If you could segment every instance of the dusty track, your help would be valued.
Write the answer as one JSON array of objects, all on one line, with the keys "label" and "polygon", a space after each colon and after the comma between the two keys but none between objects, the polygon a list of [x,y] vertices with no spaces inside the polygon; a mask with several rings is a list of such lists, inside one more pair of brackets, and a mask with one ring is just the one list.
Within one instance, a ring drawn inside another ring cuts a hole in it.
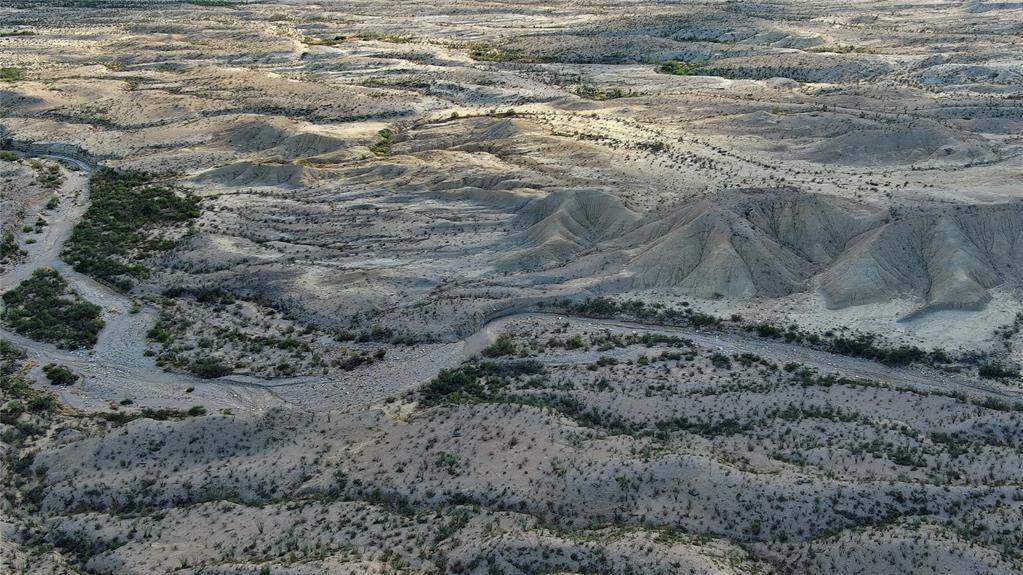
[{"label": "dusty track", "polygon": [[[61,390],[61,399],[79,408],[101,408],[108,402],[129,397],[146,406],[179,406],[200,403],[210,408],[226,408],[257,411],[286,403],[313,410],[346,409],[371,403],[427,381],[444,368],[453,367],[480,352],[513,324],[566,318],[571,316],[546,313],[523,312],[493,319],[465,339],[404,354],[400,359],[383,363],[377,367],[333,376],[313,376],[270,380],[248,376],[229,376],[217,379],[201,379],[189,375],[164,372],[145,354],[145,334],[155,321],[159,310],[145,304],[132,313],[133,299],[76,271],[60,259],[61,248],[89,206],[88,179],[92,167],[74,158],[48,156],[78,166],[81,172],[70,172],[61,194],[64,200],[37,243],[29,245],[26,260],[0,276],[0,284],[5,290],[12,288],[41,266],[57,269],[84,298],[101,306],[106,324],[93,351],[66,351],[0,329],[1,336],[27,349],[40,365],[54,361],[69,366],[83,376],[83,385]],[[795,345],[732,334],[711,334],[693,329],[648,325],[633,322],[576,318],[594,329],[676,334],[723,353],[754,353],[780,363],[797,362],[825,372],[880,381],[885,383],[960,392],[966,391],[1014,399],[1023,397],[1018,391],[994,387],[962,376],[917,368],[895,368],[864,360],[836,355]],[[587,353],[573,354],[567,361],[589,361]]]},{"label": "dusty track", "polygon": [[[1023,392],[985,384],[969,377],[920,367],[904,368],[891,367],[873,361],[834,354],[797,345],[726,333],[714,334],[690,328],[659,326],[626,321],[584,318],[574,317],[594,330],[600,329],[667,334],[688,338],[698,345],[714,349],[726,354],[753,353],[772,360],[777,363],[797,362],[825,373],[836,373],[844,376],[861,378],[896,385],[906,385],[924,389],[937,389],[950,392],[970,392],[1014,399],[1023,398]],[[513,322],[519,323],[533,319],[572,318],[574,316],[543,313],[521,313],[493,320],[470,339],[491,341]],[[592,361],[592,358],[585,359],[580,356],[579,360]],[[595,357],[599,354],[588,352]]]},{"label": "dusty track", "polygon": [[[102,307],[105,324],[94,350],[65,351],[48,344],[33,341],[0,328],[2,337],[23,347],[42,365],[51,362],[63,363],[83,376],[82,388],[60,389],[61,399],[74,406],[84,408],[102,407],[104,400],[143,397],[145,406],[178,406],[188,402],[205,404],[212,407],[252,409],[257,410],[282,403],[271,392],[251,383],[202,379],[163,372],[145,354],[145,334],[156,319],[157,309],[145,305],[135,313],[130,312],[134,303],[132,299],[74,270],[60,258],[61,249],[89,206],[88,180],[93,168],[84,162],[64,156],[50,155],[49,158],[76,165],[80,172],[69,172],[60,194],[62,201],[57,211],[48,217],[49,225],[35,243],[26,246],[27,255],[24,261],[0,276],[0,285],[4,291],[13,288],[39,268],[50,267],[60,272],[85,299]],[[194,392],[186,397],[184,389],[194,387]],[[29,213],[33,217],[39,210],[38,206]]]}]

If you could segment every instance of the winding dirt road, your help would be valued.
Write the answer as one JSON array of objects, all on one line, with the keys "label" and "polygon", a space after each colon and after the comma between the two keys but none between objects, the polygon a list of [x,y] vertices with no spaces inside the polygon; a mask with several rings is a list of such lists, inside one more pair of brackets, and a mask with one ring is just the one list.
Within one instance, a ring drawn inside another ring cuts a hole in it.
[{"label": "winding dirt road", "polygon": [[[93,167],[73,158],[47,156],[78,168],[77,172],[69,171],[60,193],[62,205],[45,215],[49,223],[43,234],[33,234],[37,242],[26,245],[27,258],[0,276],[0,291],[11,289],[37,269],[48,266],[58,270],[85,299],[102,306],[105,324],[94,350],[66,351],[0,329],[0,336],[26,349],[36,362],[35,375],[42,380],[40,366],[52,362],[67,365],[82,376],[82,382],[69,388],[56,388],[62,400],[81,409],[100,409],[128,397],[138,405],[157,407],[179,407],[200,404],[210,409],[229,409],[256,412],[284,404],[311,410],[350,409],[378,401],[433,378],[442,368],[454,367],[479,352],[512,326],[538,322],[564,321],[569,315],[531,312],[514,313],[491,320],[472,335],[455,342],[396,351],[388,360],[374,367],[331,375],[269,380],[248,376],[228,376],[214,380],[162,371],[146,354],[146,334],[158,317],[158,309],[148,305],[136,306],[131,298],[77,272],[59,258],[61,249],[89,206],[88,179]],[[699,345],[726,353],[754,353],[780,363],[797,362],[824,372],[908,386],[992,395],[1015,400],[1023,399],[1019,390],[987,384],[968,377],[920,368],[894,368],[866,360],[841,356],[790,344],[735,334],[701,332],[694,329],[647,325],[633,322],[575,317],[593,329],[672,334],[687,338]],[[590,361],[585,352],[565,354],[564,361]],[[27,214],[32,219],[43,210],[38,205]]]},{"label": "winding dirt road", "polygon": [[[55,388],[62,400],[73,406],[85,409],[103,408],[109,402],[129,398],[143,405],[155,407],[178,407],[192,403],[214,408],[258,410],[284,403],[268,389],[246,382],[201,379],[162,371],[151,358],[145,356],[145,335],[156,320],[158,311],[151,306],[143,306],[133,314],[134,300],[76,271],[60,259],[61,249],[89,206],[88,179],[94,169],[85,162],[64,156],[49,155],[45,157],[76,166],[77,171],[65,171],[65,181],[58,193],[62,201],[57,208],[44,214],[42,205],[34,206],[27,214],[29,222],[41,213],[49,223],[41,234],[31,234],[36,241],[30,245],[20,241],[27,253],[23,261],[0,275],[0,290],[6,291],[15,287],[37,269],[48,267],[57,270],[84,299],[101,306],[105,325],[93,350],[61,350],[52,345],[31,340],[0,328],[0,337],[25,349],[40,366],[52,362],[66,365],[82,376],[81,384],[68,388]],[[185,389],[194,388],[187,396]]]},{"label": "winding dirt road", "polygon": [[[935,389],[957,393],[969,393],[1023,401],[1023,391],[1011,387],[985,383],[972,376],[949,373],[925,367],[893,367],[869,360],[834,354],[794,344],[737,334],[704,332],[693,328],[651,325],[635,322],[586,318],[548,313],[518,313],[492,321],[470,339],[492,341],[513,323],[520,324],[531,321],[562,321],[569,319],[582,322],[593,330],[606,329],[621,332],[657,333],[687,338],[700,346],[717,350],[725,354],[754,353],[780,364],[791,362],[800,363],[826,374],[836,373],[843,376],[926,389]],[[580,352],[576,358],[574,354],[564,354],[566,362],[593,361],[599,353]]]}]

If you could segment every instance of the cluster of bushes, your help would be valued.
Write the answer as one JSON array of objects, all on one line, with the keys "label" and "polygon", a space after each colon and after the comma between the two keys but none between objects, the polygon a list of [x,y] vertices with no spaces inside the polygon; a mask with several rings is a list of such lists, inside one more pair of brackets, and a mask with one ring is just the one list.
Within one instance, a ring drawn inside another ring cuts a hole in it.
[{"label": "cluster of bushes", "polygon": [[650,348],[660,345],[682,348],[690,348],[694,346],[691,340],[672,335],[653,333],[617,333],[608,330],[589,334],[576,334],[564,337],[553,336],[545,340],[534,338],[524,342],[518,342],[512,333],[501,334],[493,343],[482,350],[481,355],[488,358],[515,356],[523,357],[543,352],[548,349],[558,349],[571,350],[596,348],[599,352],[636,345],[640,345]]},{"label": "cluster of bushes", "polygon": [[575,88],[574,93],[580,97],[592,100],[599,101],[629,97],[633,97],[637,94],[631,90],[625,90],[615,87],[604,90],[591,85],[583,84]]},{"label": "cluster of bushes", "polygon": [[[824,336],[800,330],[796,325],[786,327],[765,323],[743,323],[741,316],[735,315],[729,320],[746,331],[754,332],[760,337],[772,339],[782,339],[787,342],[803,344],[835,354],[867,359],[894,366],[904,366],[916,363],[935,365],[949,364],[954,361],[945,350],[937,349],[929,352],[913,345],[887,346],[879,343],[875,334],[857,334],[846,336],[837,336],[828,332]],[[681,309],[667,307],[662,304],[650,304],[637,300],[618,301],[603,297],[598,297],[575,303],[565,301],[555,304],[575,314],[596,317],[630,316],[641,320],[667,324],[684,325],[695,327],[722,327],[726,321],[713,315],[692,311],[684,301]]]},{"label": "cluster of bushes", "polygon": [[52,385],[67,386],[71,385],[80,378],[74,373],[66,367],[51,363],[42,368],[44,373]]},{"label": "cluster of bushes", "polygon": [[177,319],[164,312],[157,322],[147,333],[148,340],[161,344],[162,349],[156,360],[157,366],[169,366],[189,372],[199,377],[208,379],[222,377],[230,374],[234,371],[233,367],[224,363],[220,358],[207,354],[202,354],[198,357],[193,357],[181,352],[191,349],[174,345],[175,340],[185,334],[190,324],[187,320]]},{"label": "cluster of bushes", "polygon": [[668,149],[668,145],[664,142],[659,140],[653,140],[655,141],[641,142],[636,144],[637,148],[648,151],[654,153],[659,153],[664,151]]},{"label": "cluster of bushes", "polygon": [[678,60],[669,60],[659,64],[656,69],[658,73],[674,75],[686,76],[695,74],[699,67],[698,65],[691,64]]},{"label": "cluster of bushes", "polygon": [[447,403],[476,403],[486,401],[494,401],[508,385],[511,378],[528,375],[539,375],[545,372],[544,365],[536,360],[497,363],[488,361],[467,363],[457,368],[443,369],[438,375],[419,390],[420,403],[426,406],[431,406]]},{"label": "cluster of bushes", "polygon": [[378,156],[385,156],[390,154],[393,143],[394,134],[392,130],[385,128],[377,132],[378,140],[370,148],[371,152]]},{"label": "cluster of bushes", "polygon": [[484,42],[477,42],[468,45],[469,53],[470,58],[477,61],[496,62],[532,62],[521,49],[496,47]]},{"label": "cluster of bushes", "polygon": [[355,35],[359,40],[372,41],[377,41],[402,44],[412,42],[416,40],[415,36],[408,34],[397,35],[371,31],[362,31]]},{"label": "cluster of bushes", "polygon": [[[21,362],[25,359],[26,355],[24,351],[7,341],[0,339],[0,381],[6,381],[6,378],[17,371]],[[3,391],[7,391],[5,387]]]},{"label": "cluster of bushes", "polygon": [[519,352],[518,347],[515,343],[512,334],[503,334],[498,337],[494,343],[482,350],[481,355],[493,358],[497,357],[515,355]]},{"label": "cluster of bushes", "polygon": [[604,297],[597,297],[574,303],[567,301],[558,302],[556,305],[576,314],[595,317],[613,317],[619,315],[631,316],[642,320],[668,324],[683,324],[695,327],[708,327],[720,325],[722,320],[712,315],[690,309],[688,302],[682,302],[682,308],[669,308],[661,304],[648,304],[639,300],[630,300],[618,301]]},{"label": "cluster of bushes", "polygon": [[166,288],[161,295],[168,298],[176,298],[187,296],[192,298],[201,303],[231,304],[235,302],[234,295],[220,287],[205,286],[197,288],[177,287]]},{"label": "cluster of bushes", "polygon": [[364,352],[350,353],[343,358],[332,361],[332,365],[346,371],[350,371],[355,369],[364,365],[370,365],[378,361],[383,360],[386,355],[386,349],[380,348],[373,352]]},{"label": "cluster of bushes", "polygon": [[0,406],[0,422],[13,428],[4,434],[1,439],[8,444],[13,444],[27,435],[35,435],[44,431],[30,422],[19,420],[23,413],[38,415],[55,411],[58,404],[53,394],[36,390],[25,376],[26,367],[25,362],[26,356],[24,351],[4,340],[0,340]]},{"label": "cluster of bushes", "polygon": [[996,362],[981,364],[978,369],[979,376],[986,379],[1014,379],[1020,377],[1020,372],[1017,370]]},{"label": "cluster of bushes", "polygon": [[117,424],[124,424],[139,418],[157,420],[159,421],[178,420],[190,417],[204,416],[207,412],[205,408],[201,406],[193,406],[187,410],[169,409],[168,408],[158,409],[144,408],[135,412],[124,412],[120,411],[95,413],[95,417]]},{"label": "cluster of bushes", "polygon": [[333,46],[344,42],[348,39],[344,36],[339,35],[332,38],[322,38],[307,36],[303,38],[303,43],[313,46]]},{"label": "cluster of bushes", "polygon": [[169,188],[150,185],[150,176],[137,172],[120,172],[108,169],[97,171],[90,181],[91,204],[66,245],[63,256],[77,271],[91,275],[124,290],[130,289],[136,280],[146,276],[148,271],[139,261],[155,252],[173,249],[175,242],[153,238],[151,230],[161,226],[185,222],[201,215],[197,197],[180,196]]},{"label": "cluster of bushes", "polygon": [[59,164],[55,163],[44,163],[37,160],[30,160],[29,165],[36,173],[36,181],[44,188],[53,190],[60,187],[64,183],[64,178],[61,172]]},{"label": "cluster of bushes", "polygon": [[837,337],[828,341],[826,348],[830,351],[837,354],[874,360],[888,365],[903,366],[915,363],[946,363],[949,358],[943,351],[937,350],[929,353],[915,346],[909,346],[905,345],[894,347],[879,346],[876,342],[876,337],[872,334],[859,334],[851,337]]},{"label": "cluster of bushes", "polygon": [[83,300],[72,290],[60,274],[53,269],[43,268],[35,271],[31,277],[25,280],[16,288],[2,295],[5,306],[2,315],[3,322],[16,332],[38,341],[50,342],[64,349],[92,348],[104,323],[100,316],[101,307]]},{"label": "cluster of bushes", "polygon": [[[270,359],[258,359],[258,354],[277,349],[287,353],[273,361],[278,362],[272,368],[276,375],[293,375],[300,371],[325,370],[330,366],[348,371],[383,360],[386,355],[386,349],[363,351],[340,349],[345,354],[328,361],[303,337],[315,333],[311,325],[301,332],[293,326],[287,326],[279,333],[260,335],[244,332],[228,325],[212,326],[212,333],[191,340],[188,336],[194,329],[192,320],[183,315],[173,313],[174,303],[169,301],[156,324],[147,332],[147,340],[161,345],[160,349],[147,351],[147,355],[156,355],[157,366],[189,372],[203,378],[216,378],[231,374],[236,370],[249,366],[256,367],[261,360],[268,367]],[[197,301],[217,305],[236,302],[231,294],[219,288],[205,287],[201,288],[171,288],[163,292],[167,297],[193,296]],[[373,339],[387,340],[393,337],[393,331],[380,327],[357,334],[348,332],[347,338],[362,341]],[[221,349],[223,358],[209,352],[214,349]]]},{"label": "cluster of bushes", "polygon": [[828,336],[822,337],[816,334],[803,332],[796,325],[785,328],[765,323],[746,326],[747,330],[755,331],[760,337],[775,339],[783,339],[788,342],[804,343],[838,355],[868,359],[891,366],[905,366],[915,363],[934,365],[950,363],[952,360],[945,351],[938,349],[928,352],[916,346],[907,345],[895,346],[888,346],[878,343],[876,335],[863,333],[846,336]]},{"label": "cluster of bushes", "polygon": [[[18,420],[22,413],[39,414],[52,412],[57,409],[58,403],[55,397],[50,394],[36,393],[29,395],[26,401],[16,400],[7,403],[0,411],[0,423],[19,427]],[[20,377],[18,381],[24,381]]]},{"label": "cluster of bushes", "polygon": [[12,232],[6,232],[0,240],[0,263],[6,263],[20,260],[27,253],[19,247]]},{"label": "cluster of bushes", "polygon": [[12,82],[24,79],[24,73],[20,68],[14,67],[0,67],[0,81],[5,81]]},{"label": "cluster of bushes", "polygon": [[205,356],[191,360],[188,365],[188,371],[202,378],[209,379],[221,377],[231,374],[234,370],[230,366],[223,364],[220,359],[210,356]]},{"label": "cluster of bushes", "polygon": [[836,53],[840,54],[857,53],[872,53],[871,50],[853,45],[845,44],[838,44],[834,45],[824,45],[810,48],[806,51],[817,53]]}]

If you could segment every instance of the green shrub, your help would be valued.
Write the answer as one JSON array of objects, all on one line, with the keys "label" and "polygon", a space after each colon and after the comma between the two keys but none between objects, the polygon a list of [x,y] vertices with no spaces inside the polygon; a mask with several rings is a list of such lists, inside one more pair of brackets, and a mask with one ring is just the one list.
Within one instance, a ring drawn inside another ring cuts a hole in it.
[{"label": "green shrub", "polygon": [[16,260],[19,259],[27,253],[17,245],[13,232],[6,232],[0,242],[0,261]]},{"label": "green shrub", "polygon": [[16,288],[2,295],[5,306],[2,315],[3,322],[16,332],[36,340],[54,343],[59,347],[67,349],[92,348],[104,323],[100,316],[101,307],[83,300],[68,286],[67,282],[53,269],[45,268],[36,270],[31,277],[25,280]]},{"label": "green shrub", "polygon": [[232,373],[232,368],[223,364],[219,359],[211,357],[204,357],[199,359],[193,360],[189,366],[189,371],[202,378],[209,379],[221,377],[228,375]]},{"label": "green shrub", "polygon": [[988,379],[1007,379],[1018,378],[1020,374],[1018,370],[1012,369],[996,362],[986,363],[979,366],[978,373],[980,377]]},{"label": "green shrub", "polygon": [[43,371],[52,385],[68,386],[73,384],[80,377],[65,367],[51,363],[43,367]]},{"label": "green shrub", "polygon": [[386,128],[381,130],[377,133],[378,141],[371,146],[370,149],[375,155],[382,156],[390,154],[393,141],[394,134],[392,130]]},{"label": "green shrub", "polygon": [[[158,420],[156,421],[179,420],[188,417],[194,417],[201,416],[206,414],[206,409],[201,406],[194,406],[186,411],[182,410],[165,408],[158,409],[144,408],[137,412],[132,413],[128,413],[121,411],[95,413],[95,417],[117,424],[123,424],[140,418]],[[134,403],[128,400],[128,404]]]},{"label": "green shrub", "polygon": [[716,368],[727,369],[731,369],[732,366],[730,358],[720,353],[714,353],[710,358],[711,362]]},{"label": "green shrub", "polygon": [[488,346],[481,352],[484,356],[493,358],[497,357],[513,355],[518,351],[513,339],[509,334],[501,334],[494,343]]},{"label": "green shrub", "polygon": [[492,62],[526,62],[530,61],[520,49],[495,47],[485,42],[477,42],[469,45],[469,56],[474,60]]},{"label": "green shrub", "polygon": [[23,71],[19,68],[15,67],[0,67],[0,81],[5,81],[9,82],[18,81],[24,79]]},{"label": "green shrub", "polygon": [[700,66],[686,63],[678,60],[669,60],[660,64],[656,69],[658,73],[684,76],[693,75]]},{"label": "green shrub", "polygon": [[502,363],[486,362],[466,364],[458,368],[444,369],[433,379],[420,389],[420,401],[425,405],[437,405],[443,403],[474,403],[493,399],[498,390],[505,386],[508,378],[526,375],[536,375],[544,372],[544,366],[538,361],[526,361]]},{"label": "green shrub", "polygon": [[617,87],[610,88],[605,90],[588,84],[582,84],[575,88],[574,93],[580,97],[592,100],[599,101],[629,97],[637,95],[636,93],[630,90],[627,91]]},{"label": "green shrub", "polygon": [[57,407],[57,403],[56,398],[52,395],[46,394],[48,395],[38,395],[29,400],[26,406],[30,412],[39,413],[54,411]]}]

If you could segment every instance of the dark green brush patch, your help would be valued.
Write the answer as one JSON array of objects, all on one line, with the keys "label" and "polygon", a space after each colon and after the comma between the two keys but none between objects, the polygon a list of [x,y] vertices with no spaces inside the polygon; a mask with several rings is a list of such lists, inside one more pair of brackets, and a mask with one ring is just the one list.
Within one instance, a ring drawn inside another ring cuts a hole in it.
[{"label": "dark green brush patch", "polygon": [[393,131],[385,128],[378,132],[378,141],[371,146],[370,149],[375,155],[384,156],[390,154],[394,135]]},{"label": "dark green brush patch", "polygon": [[68,386],[73,384],[80,377],[65,367],[57,364],[50,363],[43,367],[43,371],[52,385]]},{"label": "dark green brush patch", "polygon": [[468,363],[457,368],[445,369],[419,391],[422,405],[430,406],[448,403],[476,403],[497,401],[514,378],[526,375],[539,375],[546,371],[540,362],[530,360],[526,361],[499,363],[487,361],[476,363]]},{"label": "dark green brush patch", "polygon": [[91,204],[82,220],[76,227],[62,257],[74,266],[75,270],[87,274],[124,290],[130,289],[138,279],[146,277],[150,271],[141,261],[157,253],[173,249],[177,242],[152,236],[152,230],[169,225],[183,223],[200,216],[199,198],[179,195],[167,187],[151,185],[152,176],[136,172],[121,172],[105,169],[95,173],[90,182]]},{"label": "dark green brush patch", "polygon": [[18,333],[38,341],[50,342],[64,349],[92,348],[95,344],[98,334],[105,323],[100,317],[101,307],[85,301],[72,290],[57,271],[50,269],[38,269],[18,287],[2,295],[4,306],[2,314],[3,323]]},{"label": "dark green brush patch", "polygon": [[23,71],[19,68],[15,67],[0,67],[0,81],[6,81],[10,82],[17,81],[24,79]]},{"label": "dark green brush patch", "polygon": [[691,64],[677,60],[668,60],[658,65],[657,69],[657,73],[686,76],[695,74],[699,67],[698,65]]}]

